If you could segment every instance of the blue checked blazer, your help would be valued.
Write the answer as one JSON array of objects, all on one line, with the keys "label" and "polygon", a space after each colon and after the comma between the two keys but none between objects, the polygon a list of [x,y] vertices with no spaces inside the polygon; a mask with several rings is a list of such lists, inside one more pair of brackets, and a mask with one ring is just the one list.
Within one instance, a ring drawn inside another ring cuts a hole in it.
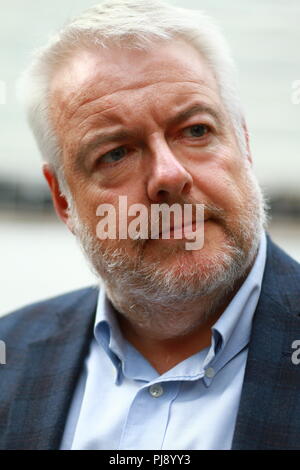
[{"label": "blue checked blazer", "polygon": [[[20,309],[0,320],[0,339],[6,342],[6,365],[0,365],[0,449],[59,449],[70,404],[92,337],[98,290],[92,287],[74,292]],[[261,294],[254,317],[244,380],[233,440],[232,449],[300,449],[300,365],[293,364],[291,357],[294,351],[291,346],[294,340],[300,339],[300,265],[286,254],[268,238],[267,247],[267,259]]]}]

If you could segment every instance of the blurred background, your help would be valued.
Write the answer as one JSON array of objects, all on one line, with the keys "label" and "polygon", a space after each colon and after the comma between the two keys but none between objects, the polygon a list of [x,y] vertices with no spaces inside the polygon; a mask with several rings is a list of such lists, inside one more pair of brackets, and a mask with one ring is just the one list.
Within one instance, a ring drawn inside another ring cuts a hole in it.
[{"label": "blurred background", "polygon": [[[23,3],[19,0],[0,0],[1,13],[0,22],[0,235],[0,315],[26,304],[95,282],[73,237],[54,214],[47,188],[43,180],[39,154],[26,123],[24,113],[16,97],[16,81],[29,60],[32,50],[44,44],[50,33],[62,26],[69,18],[97,2],[85,0],[27,0]],[[170,3],[188,8],[200,8],[215,18],[228,39],[239,68],[241,92],[250,134],[256,174],[270,202],[272,218],[269,229],[272,236],[287,252],[300,261],[300,105],[292,97],[298,79],[300,88],[300,0],[177,0]]]}]

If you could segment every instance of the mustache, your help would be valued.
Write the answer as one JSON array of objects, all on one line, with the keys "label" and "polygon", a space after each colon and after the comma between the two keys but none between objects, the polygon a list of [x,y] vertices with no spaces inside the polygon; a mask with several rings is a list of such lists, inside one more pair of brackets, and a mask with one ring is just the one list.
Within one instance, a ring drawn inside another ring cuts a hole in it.
[{"label": "mustache", "polygon": [[[184,213],[184,205],[190,205],[192,215],[187,222],[183,216],[184,223],[189,222],[196,222],[197,205],[201,205],[203,208],[203,220],[205,221],[209,219],[214,220],[222,225],[226,226],[227,216],[226,211],[222,208],[214,204],[205,202],[187,200],[182,201],[178,202],[174,202],[166,205],[170,207],[174,204],[180,205],[183,215]],[[151,226],[154,224],[155,227],[159,227],[159,235],[160,237],[163,230],[163,217],[162,213],[159,213],[157,218],[152,218],[152,220],[148,210],[148,217],[147,221],[148,225],[148,238],[145,239],[141,238],[137,238],[132,240],[133,244],[137,244],[142,246],[146,244],[151,238]],[[170,230],[175,226],[170,220]]]}]

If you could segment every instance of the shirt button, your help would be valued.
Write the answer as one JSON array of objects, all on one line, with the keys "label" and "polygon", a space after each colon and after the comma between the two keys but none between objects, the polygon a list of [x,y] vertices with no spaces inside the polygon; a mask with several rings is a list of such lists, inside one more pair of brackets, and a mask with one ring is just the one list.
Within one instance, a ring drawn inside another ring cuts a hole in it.
[{"label": "shirt button", "polygon": [[213,378],[215,375],[215,371],[212,367],[208,367],[210,368],[207,368],[205,372],[205,376],[208,378]]},{"label": "shirt button", "polygon": [[149,393],[150,393],[152,397],[156,398],[160,397],[163,393],[164,391],[162,386],[158,384],[154,384],[156,385],[152,385],[149,389]]}]

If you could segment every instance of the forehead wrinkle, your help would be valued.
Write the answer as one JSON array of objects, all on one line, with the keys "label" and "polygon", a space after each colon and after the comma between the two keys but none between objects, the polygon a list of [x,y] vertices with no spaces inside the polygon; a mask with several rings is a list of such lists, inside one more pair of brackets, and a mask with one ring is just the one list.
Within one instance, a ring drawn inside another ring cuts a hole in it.
[{"label": "forehead wrinkle", "polygon": [[87,121],[97,116],[97,125],[104,124],[111,124],[112,122],[116,122],[120,121],[117,118],[113,119],[105,115],[109,112],[119,107],[118,103],[117,105],[110,106],[106,108],[99,110],[95,111],[95,112],[90,114],[80,121],[81,126],[85,125]]},{"label": "forehead wrinkle", "polygon": [[[64,113],[67,119],[70,120],[75,117],[78,112],[84,111],[87,106],[93,107],[97,106],[98,102],[102,100],[107,100],[114,96],[114,98],[120,93],[134,91],[140,91],[149,87],[154,87],[159,85],[163,83],[167,84],[171,83],[178,87],[182,87],[184,83],[191,83],[198,87],[200,86],[201,88],[207,84],[202,80],[189,80],[174,82],[174,80],[166,80],[158,82],[137,85],[135,84],[129,87],[123,87],[103,95],[99,97],[95,97],[91,96],[87,98],[87,90],[82,91],[78,96],[74,93],[77,101],[79,96],[84,94],[84,99],[77,105],[75,109],[70,109],[70,100],[66,98],[64,101],[69,109]],[[119,103],[115,105],[111,105],[110,107],[99,110],[91,114],[84,119],[81,124],[93,116],[98,114],[99,116],[104,113],[118,107]],[[197,90],[186,90],[179,93],[184,95],[195,94]],[[175,94],[175,92],[168,89],[165,95]],[[156,99],[160,100],[161,94],[160,92],[158,98]],[[205,88],[206,90],[211,89],[206,86]],[[91,87],[94,85],[93,83]],[[106,121],[107,119],[104,117]]]},{"label": "forehead wrinkle", "polygon": [[[115,89],[109,93],[104,93],[107,95],[113,94],[119,91],[125,91],[136,90],[163,83],[171,83],[175,84],[188,83],[193,83],[197,85],[207,85],[207,81],[199,76],[195,80],[195,71],[184,70],[185,75],[185,79],[182,81],[182,71],[174,70],[170,68],[166,70],[150,70],[152,76],[150,80],[148,70],[147,73],[141,73],[139,79],[130,77],[128,77],[128,73],[118,69],[119,76],[116,74],[103,74],[101,70],[99,73],[92,72],[90,77],[82,81],[78,80],[78,85],[73,85],[73,90],[72,94],[76,94],[79,99],[82,94],[84,98],[81,102],[80,105],[86,104],[94,98],[85,98],[90,89],[93,89],[95,85],[100,83],[106,88],[116,87]],[[216,81],[214,76],[211,74],[210,86]],[[203,71],[202,75],[206,75],[207,71]],[[191,78],[187,78],[190,74]],[[124,84],[124,80],[128,82]],[[66,97],[66,101],[68,101],[68,97]],[[214,83],[217,89],[216,83]],[[68,89],[70,86],[68,83]]]}]

